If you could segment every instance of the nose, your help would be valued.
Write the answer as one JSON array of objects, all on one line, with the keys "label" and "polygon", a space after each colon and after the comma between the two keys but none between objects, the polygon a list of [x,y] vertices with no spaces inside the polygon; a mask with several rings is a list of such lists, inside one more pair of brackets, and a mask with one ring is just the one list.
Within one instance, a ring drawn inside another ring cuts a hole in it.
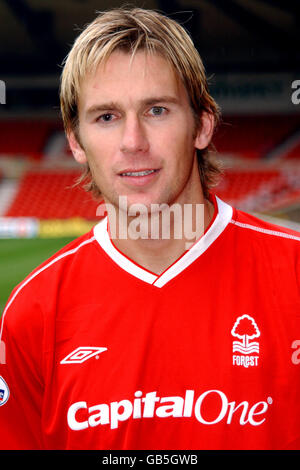
[{"label": "nose", "polygon": [[129,153],[133,154],[140,153],[144,153],[148,150],[149,146],[148,140],[144,126],[139,117],[135,115],[125,117],[121,140],[120,150],[124,153]]}]

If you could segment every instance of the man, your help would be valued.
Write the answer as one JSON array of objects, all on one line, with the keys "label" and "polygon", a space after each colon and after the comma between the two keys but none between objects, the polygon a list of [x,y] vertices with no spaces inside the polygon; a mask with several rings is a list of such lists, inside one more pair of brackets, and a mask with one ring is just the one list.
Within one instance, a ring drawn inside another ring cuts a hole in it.
[{"label": "man", "polygon": [[[209,94],[202,62],[187,33],[175,22],[153,11],[117,9],[101,14],[78,37],[64,65],[61,87],[61,107],[67,135],[75,159],[85,167],[86,188],[104,200],[107,216],[89,233],[74,241],[35,270],[13,292],[2,315],[1,337],[6,355],[0,370],[1,407],[2,448],[37,449],[263,449],[300,448],[300,426],[298,336],[300,323],[299,268],[299,234],[264,222],[234,209],[211,193],[211,188],[220,170],[209,158],[212,136],[218,120],[218,107]],[[190,217],[184,217],[184,211],[191,207]]]}]

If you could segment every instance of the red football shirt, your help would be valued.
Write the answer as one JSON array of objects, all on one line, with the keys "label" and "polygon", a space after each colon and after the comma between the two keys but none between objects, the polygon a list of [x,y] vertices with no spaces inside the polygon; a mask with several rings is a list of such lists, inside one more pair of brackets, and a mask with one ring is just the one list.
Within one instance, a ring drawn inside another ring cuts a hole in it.
[{"label": "red football shirt", "polygon": [[12,293],[3,314],[1,330],[0,405],[1,449],[300,449],[300,353],[300,305],[299,262],[300,234],[262,221],[234,209],[216,197],[214,219],[203,236],[173,264],[160,275],[155,275],[134,263],[115,248],[108,234],[106,220],[101,221],[91,232],[74,241],[31,273]]}]

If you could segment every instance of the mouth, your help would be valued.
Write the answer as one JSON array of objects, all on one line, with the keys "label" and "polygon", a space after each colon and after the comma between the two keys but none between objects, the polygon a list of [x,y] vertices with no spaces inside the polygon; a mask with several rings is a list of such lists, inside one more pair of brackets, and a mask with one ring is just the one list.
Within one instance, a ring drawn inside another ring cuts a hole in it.
[{"label": "mouth", "polygon": [[160,167],[159,169],[143,169],[139,170],[127,169],[123,171],[118,174],[122,179],[122,180],[126,186],[133,187],[142,187],[152,183],[155,181],[160,171]]},{"label": "mouth", "polygon": [[159,171],[158,169],[150,169],[148,170],[130,171],[126,171],[118,174],[121,176],[134,177],[140,177],[147,176],[151,174],[155,173]]}]

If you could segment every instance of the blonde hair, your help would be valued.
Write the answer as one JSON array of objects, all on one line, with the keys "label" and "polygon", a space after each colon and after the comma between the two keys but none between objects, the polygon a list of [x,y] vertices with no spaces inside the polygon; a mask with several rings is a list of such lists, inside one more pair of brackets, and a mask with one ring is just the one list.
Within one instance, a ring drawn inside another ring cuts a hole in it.
[{"label": "blonde hair", "polygon": [[[211,113],[214,117],[215,127],[218,123],[220,115],[218,106],[209,93],[207,79],[202,61],[188,33],[179,23],[153,10],[147,10],[139,8],[116,8],[99,14],[92,23],[87,26],[76,39],[73,46],[64,62],[64,66],[61,78],[60,98],[62,117],[66,133],[73,131],[80,144],[78,128],[79,124],[77,104],[82,81],[87,74],[95,71],[98,65],[107,60],[115,50],[121,50],[134,55],[136,51],[143,50],[149,53],[158,53],[170,63],[181,79],[187,91],[197,127],[201,124],[201,115],[203,111]],[[219,165],[210,158],[214,147],[210,145],[207,149],[197,152],[199,171],[204,194],[207,198],[209,189],[217,182],[217,178],[221,172]],[[85,190],[93,192],[96,197],[102,194],[93,181],[88,165],[79,182],[85,182]]]}]

